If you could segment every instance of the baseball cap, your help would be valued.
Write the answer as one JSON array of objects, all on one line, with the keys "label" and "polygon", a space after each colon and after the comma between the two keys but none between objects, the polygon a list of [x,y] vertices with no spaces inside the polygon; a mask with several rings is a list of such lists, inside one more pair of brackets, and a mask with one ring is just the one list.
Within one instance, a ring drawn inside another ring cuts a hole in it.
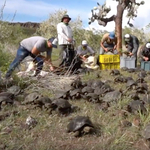
[{"label": "baseball cap", "polygon": [[130,34],[125,34],[124,39],[125,37],[125,41],[130,41]]},{"label": "baseball cap", "polygon": [[115,39],[115,33],[114,32],[110,32],[109,35],[110,40],[111,39]]},{"label": "baseball cap", "polygon": [[83,46],[87,46],[88,45],[86,40],[83,40],[82,43]]},{"label": "baseball cap", "polygon": [[53,37],[49,38],[48,41],[50,41],[52,43],[52,47],[57,48],[57,44],[58,42],[57,38]]},{"label": "baseball cap", "polygon": [[146,48],[150,49],[150,43],[147,43],[146,46]]}]

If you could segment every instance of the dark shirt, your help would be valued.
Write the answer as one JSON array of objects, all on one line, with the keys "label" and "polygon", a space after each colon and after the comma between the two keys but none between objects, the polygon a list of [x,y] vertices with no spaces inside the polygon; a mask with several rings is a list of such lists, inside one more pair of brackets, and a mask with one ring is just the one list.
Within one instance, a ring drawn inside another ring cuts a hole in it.
[{"label": "dark shirt", "polygon": [[146,47],[145,45],[141,51],[141,55],[140,56],[141,58],[146,57],[148,57],[150,61],[150,49],[146,48]]},{"label": "dark shirt", "polygon": [[133,35],[130,35],[130,40],[129,41],[125,41],[124,39],[125,45],[128,45],[128,50],[134,54],[136,54],[138,50],[139,45],[139,41],[137,37]]}]

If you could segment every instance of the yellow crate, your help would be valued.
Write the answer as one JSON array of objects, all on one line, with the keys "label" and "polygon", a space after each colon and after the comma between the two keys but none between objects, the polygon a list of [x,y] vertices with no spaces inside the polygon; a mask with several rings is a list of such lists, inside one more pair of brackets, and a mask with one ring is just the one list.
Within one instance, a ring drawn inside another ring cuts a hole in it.
[{"label": "yellow crate", "polygon": [[102,63],[119,63],[120,61],[120,55],[107,55],[103,54],[105,55],[99,55],[99,62]]},{"label": "yellow crate", "polygon": [[120,67],[120,63],[101,63],[100,66],[101,71],[102,70],[109,69],[119,69]]}]

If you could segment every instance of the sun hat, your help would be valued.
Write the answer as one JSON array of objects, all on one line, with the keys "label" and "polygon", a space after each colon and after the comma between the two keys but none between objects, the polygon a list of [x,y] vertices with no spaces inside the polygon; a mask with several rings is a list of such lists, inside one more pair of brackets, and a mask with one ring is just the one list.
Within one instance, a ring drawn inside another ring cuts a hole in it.
[{"label": "sun hat", "polygon": [[115,39],[115,33],[114,32],[110,32],[109,35],[110,40],[111,39]]},{"label": "sun hat", "polygon": [[124,35],[125,41],[130,41],[130,36],[131,38],[130,34],[126,34]]},{"label": "sun hat", "polygon": [[150,43],[147,43],[146,46],[146,48],[150,49]]},{"label": "sun hat", "polygon": [[82,43],[83,46],[87,46],[88,44],[86,40],[83,40]]},{"label": "sun hat", "polygon": [[66,14],[66,15],[63,16],[61,20],[62,23],[64,18],[68,18],[70,22],[71,18],[69,17],[70,16]]},{"label": "sun hat", "polygon": [[49,38],[48,41],[50,41],[52,43],[52,47],[57,48],[57,44],[58,42],[57,38],[53,37]]}]

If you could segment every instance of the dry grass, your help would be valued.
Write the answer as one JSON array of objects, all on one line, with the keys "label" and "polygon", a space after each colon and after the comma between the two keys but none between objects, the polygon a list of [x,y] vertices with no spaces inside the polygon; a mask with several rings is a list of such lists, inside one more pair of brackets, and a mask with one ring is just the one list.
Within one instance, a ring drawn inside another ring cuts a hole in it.
[{"label": "dry grass", "polygon": [[[121,114],[122,110],[128,103],[131,99],[124,97],[123,99],[116,102],[112,103],[107,112],[101,110],[96,106],[99,104],[94,104],[81,99],[82,100],[68,100],[72,105],[79,106],[80,110],[69,115],[65,117],[63,116],[59,116],[56,114],[49,115],[46,111],[39,109],[27,109],[27,107],[15,105],[13,106],[7,106],[2,109],[0,113],[1,115],[9,111],[10,115],[1,121],[0,128],[0,148],[3,148],[7,150],[61,150],[59,149],[66,150],[124,150],[146,150],[147,148],[144,144],[142,136],[142,131],[145,126],[149,121],[150,117],[149,113],[145,116],[141,114],[136,114],[136,115],[128,113],[127,117],[125,118]],[[67,133],[66,130],[69,120],[78,115],[89,116],[91,120],[94,124],[96,128],[96,132],[91,135],[85,135],[79,138],[73,137],[72,133]],[[85,75],[81,77],[84,82],[89,79],[96,78],[97,73],[101,73],[100,74],[102,81],[111,80],[115,77],[109,76],[109,70],[107,71],[103,71],[93,72],[88,75]],[[122,120],[126,119],[132,123],[135,117],[140,118],[141,124],[139,127],[132,126],[130,127],[123,127],[121,123]],[[28,130],[25,126],[25,121],[28,116],[32,116],[37,120],[38,124],[32,129]],[[109,82],[115,89],[125,88],[125,85],[120,83],[116,84]],[[122,74],[126,76],[133,76],[136,80],[137,75],[133,73],[133,74],[126,73],[122,71]],[[57,81],[60,85],[67,82],[64,78],[60,78],[59,82]],[[51,91],[45,88],[46,89],[42,91],[47,95],[51,95]],[[52,78],[46,82],[52,83],[52,82]],[[18,113],[14,115],[13,111],[17,111]],[[41,84],[37,83],[37,88]],[[147,82],[149,80],[147,76],[146,78]],[[67,81],[69,81],[68,76]]]}]

